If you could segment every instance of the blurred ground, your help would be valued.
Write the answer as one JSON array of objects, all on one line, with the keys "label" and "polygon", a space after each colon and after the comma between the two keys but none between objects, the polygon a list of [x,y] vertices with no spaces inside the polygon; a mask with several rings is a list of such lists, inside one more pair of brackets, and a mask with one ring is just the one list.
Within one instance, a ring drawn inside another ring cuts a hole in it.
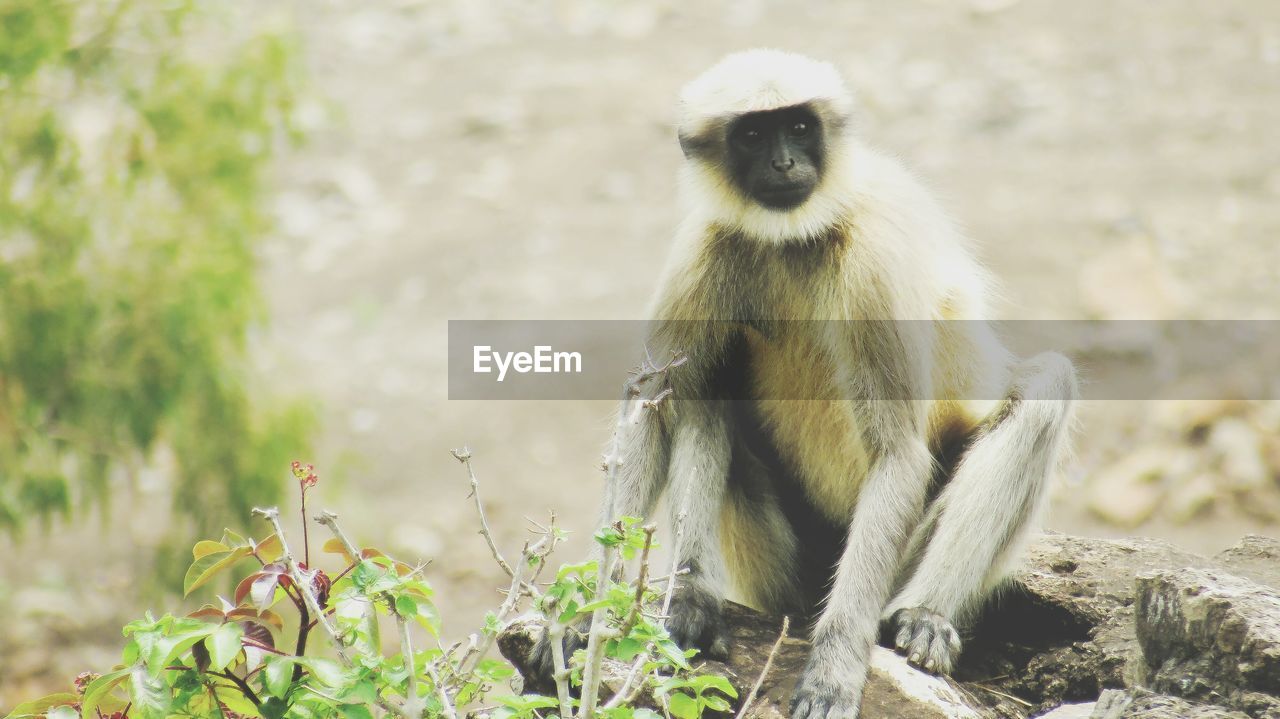
[{"label": "blurred ground", "polygon": [[[434,562],[429,574],[451,633],[468,632],[495,601],[500,577],[475,529],[464,473],[447,450],[469,444],[496,533],[506,551],[517,551],[527,515],[540,520],[555,508],[563,525],[582,536],[594,517],[610,406],[601,402],[448,402],[445,383],[446,320],[640,318],[676,220],[673,178],[679,157],[672,127],[674,98],[681,84],[727,51],[765,44],[834,60],[861,96],[866,137],[901,155],[943,194],[1006,287],[1005,317],[1280,318],[1280,15],[1270,0],[1052,3],[1048,0],[945,2],[606,2],[510,3],[499,0],[348,1],[294,4],[315,77],[342,117],[281,168],[277,235],[263,254],[273,322],[257,340],[257,357],[271,384],[324,402],[320,504],[340,509],[354,538]],[[141,610],[105,599],[148,569],[128,560],[127,547],[104,550],[101,584],[69,588],[59,565],[100,561],[79,548],[100,542],[95,525],[53,541],[54,566],[14,568],[40,578],[43,594],[0,597],[28,608],[86,599],[100,603],[100,620],[80,631],[36,618],[8,642],[26,653],[0,657],[0,707],[115,655],[120,622]],[[1223,506],[1182,523],[1159,514],[1132,529],[1101,523],[1087,509],[1084,479],[1144,437],[1153,403],[1097,402],[1083,411],[1078,453],[1047,520],[1052,529],[1091,534],[1153,534],[1203,552],[1225,548],[1247,530],[1280,535],[1280,527]]]}]

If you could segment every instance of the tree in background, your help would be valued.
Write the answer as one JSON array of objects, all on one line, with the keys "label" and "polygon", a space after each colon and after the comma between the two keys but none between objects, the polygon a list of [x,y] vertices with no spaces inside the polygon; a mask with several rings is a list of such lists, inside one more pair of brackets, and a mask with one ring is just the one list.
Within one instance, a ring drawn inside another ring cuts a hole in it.
[{"label": "tree in background", "polygon": [[313,413],[301,404],[272,401],[251,390],[246,338],[264,311],[255,276],[255,245],[269,228],[262,201],[267,171],[284,140],[298,138],[294,117],[300,77],[296,53],[286,37],[211,23],[195,3],[160,1],[0,0],[0,527],[16,534],[28,522],[103,502],[112,476],[134,476],[165,448],[172,457],[174,507],[205,534],[246,516],[252,506],[278,501],[280,468],[305,450]]}]

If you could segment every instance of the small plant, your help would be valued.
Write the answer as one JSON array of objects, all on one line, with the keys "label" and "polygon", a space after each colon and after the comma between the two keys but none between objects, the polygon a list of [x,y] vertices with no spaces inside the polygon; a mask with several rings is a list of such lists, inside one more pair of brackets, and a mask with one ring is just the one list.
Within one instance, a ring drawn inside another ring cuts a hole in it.
[{"label": "small plant", "polygon": [[[164,719],[168,717],[351,719],[479,716],[494,719],[602,717],[609,719],[697,719],[707,710],[726,712],[737,692],[723,677],[697,674],[688,653],[675,646],[663,624],[677,572],[651,581],[648,563],[656,529],[625,517],[595,534],[605,560],[561,566],[553,581],[538,581],[549,555],[566,534],[552,522],[540,527],[514,564],[503,557],[489,531],[467,449],[453,452],[467,468],[484,538],[511,581],[505,601],[487,616],[482,630],[448,646],[441,641],[441,625],[422,566],[401,562],[372,547],[358,547],[347,538],[331,511],[306,518],[306,495],[319,481],[312,466],[294,462],[292,470],[303,499],[302,545],[291,546],[276,508],[253,510],[271,529],[261,540],[226,530],[220,539],[197,542],[182,588],[188,594],[233,572],[240,572],[233,592],[182,616],[149,614],[123,628],[126,641],[120,664],[103,674],[82,673],[71,690],[16,706],[6,718],[45,717],[52,719]],[[507,687],[515,669],[489,654],[499,633],[530,602],[545,618],[553,636],[591,616],[588,647],[560,660],[556,696],[513,695]],[[600,697],[600,666],[606,657],[631,664],[625,682],[609,697]],[[312,521],[330,533],[321,550],[335,560],[330,572],[313,563],[307,526]],[[616,580],[624,561],[640,559],[634,581]],[[395,649],[384,652],[383,625],[395,626]]]}]

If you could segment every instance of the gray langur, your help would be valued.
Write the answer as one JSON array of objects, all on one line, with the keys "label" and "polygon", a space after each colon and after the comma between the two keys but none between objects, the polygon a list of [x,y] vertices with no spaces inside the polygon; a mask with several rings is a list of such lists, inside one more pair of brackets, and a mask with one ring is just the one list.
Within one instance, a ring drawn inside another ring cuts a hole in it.
[{"label": "gray langur", "polygon": [[[665,492],[672,512],[685,511],[678,561],[684,569],[667,625],[678,643],[720,657],[729,649],[722,604],[730,589],[757,609],[811,618],[813,649],[792,701],[793,719],[856,718],[873,644],[880,635],[925,671],[950,673],[962,646],[958,632],[1006,577],[1046,497],[1051,471],[1065,449],[1077,387],[1069,360],[1051,352],[1020,361],[1003,348],[986,322],[992,281],[933,197],[899,162],[858,141],[851,129],[852,98],[832,65],[781,51],[755,50],[728,56],[685,87],[681,99],[682,194],[689,207],[653,307],[649,343],[654,356],[680,349],[690,360],[668,377],[673,393],[654,417],[621,422],[622,459],[602,505],[602,520],[648,515]],[[550,662],[545,639],[534,650],[536,662]],[[642,416],[628,405],[645,396],[624,399],[623,418]]]}]

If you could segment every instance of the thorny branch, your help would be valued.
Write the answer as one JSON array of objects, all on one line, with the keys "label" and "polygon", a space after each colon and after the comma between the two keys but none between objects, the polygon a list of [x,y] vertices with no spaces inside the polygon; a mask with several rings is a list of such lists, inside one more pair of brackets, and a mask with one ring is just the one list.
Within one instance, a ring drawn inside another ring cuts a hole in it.
[{"label": "thorny branch", "polygon": [[631,610],[621,630],[623,636],[627,635],[635,625],[642,609],[644,596],[647,587],[649,568],[649,556],[652,545],[653,536],[656,530],[656,525],[649,524],[643,527],[645,538],[639,567],[635,594]]},{"label": "thorny branch", "polygon": [[[559,621],[558,616],[553,616],[549,620],[549,625],[547,631],[552,653],[553,665],[552,677],[555,684],[562,717],[566,719],[572,719],[573,713],[570,698],[569,675],[565,660],[563,643],[566,625]],[[545,604],[545,611],[550,615],[555,615],[558,609],[556,597],[549,597]]]},{"label": "thorny branch", "polygon": [[[497,612],[497,619],[500,624],[515,608],[521,595],[520,590],[523,581],[522,574],[534,550],[526,543],[522,553],[522,560],[512,576],[511,586],[507,596]],[[460,663],[460,671],[465,674],[473,670],[488,652],[496,638],[496,634],[486,632],[479,645],[472,648]],[[548,540],[544,538],[534,545],[535,547]],[[470,665],[466,664],[470,659]]]},{"label": "thorny branch", "polygon": [[[334,536],[342,544],[347,555],[351,557],[353,562],[358,563],[361,558],[361,552],[344,533],[337,523],[338,514],[325,510],[314,517],[315,521],[323,526],[327,527]],[[376,611],[372,603],[365,603],[363,610],[363,621],[369,637],[369,644],[371,649],[376,650],[380,648],[380,634]]]},{"label": "thorny branch", "polygon": [[585,662],[582,676],[581,701],[578,717],[590,717],[594,714],[598,697],[602,661],[605,642],[616,634],[615,630],[606,625],[607,609],[601,600],[605,597],[612,582],[615,552],[612,548],[606,547],[597,578],[595,594],[591,601],[601,604],[592,612],[591,625],[588,637]]},{"label": "thorny branch", "polygon": [[[417,681],[417,672],[410,631],[405,618],[396,610],[395,617],[400,638],[402,658],[408,675],[405,702],[403,708],[406,715],[413,716],[421,716],[423,709],[423,703],[418,694]],[[445,713],[450,719],[454,719],[453,710],[441,687],[442,705]],[[435,686],[440,687],[437,681]]]},{"label": "thorny branch", "polygon": [[466,467],[471,486],[471,496],[478,514],[481,526],[480,532],[486,541],[494,559],[509,577],[514,576],[515,572],[509,563],[503,557],[495,543],[487,520],[479,493],[479,483],[470,462],[471,454],[469,448],[464,446],[460,449],[451,449],[451,454]]}]

